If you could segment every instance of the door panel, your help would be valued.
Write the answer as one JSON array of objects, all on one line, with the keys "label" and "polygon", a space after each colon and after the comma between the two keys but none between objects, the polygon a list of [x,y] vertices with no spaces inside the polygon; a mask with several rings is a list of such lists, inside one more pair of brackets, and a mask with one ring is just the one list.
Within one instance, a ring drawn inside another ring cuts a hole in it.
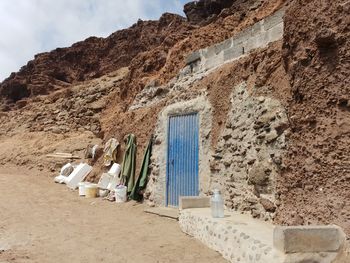
[{"label": "door panel", "polygon": [[167,164],[167,206],[176,206],[177,208],[180,196],[198,196],[198,154],[199,150],[198,143],[198,135],[199,131],[198,118],[198,114],[194,114],[189,114],[169,117],[168,130],[168,141]]}]

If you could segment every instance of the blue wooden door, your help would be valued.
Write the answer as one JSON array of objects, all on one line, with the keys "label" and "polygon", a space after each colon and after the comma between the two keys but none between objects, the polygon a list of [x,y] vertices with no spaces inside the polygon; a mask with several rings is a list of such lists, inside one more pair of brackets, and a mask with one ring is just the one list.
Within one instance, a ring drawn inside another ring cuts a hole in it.
[{"label": "blue wooden door", "polygon": [[199,152],[198,141],[199,126],[198,121],[198,113],[193,114],[190,114],[174,116],[169,116],[168,131],[167,167],[167,206],[172,206],[177,207],[178,205],[180,196],[198,196],[198,156]]}]

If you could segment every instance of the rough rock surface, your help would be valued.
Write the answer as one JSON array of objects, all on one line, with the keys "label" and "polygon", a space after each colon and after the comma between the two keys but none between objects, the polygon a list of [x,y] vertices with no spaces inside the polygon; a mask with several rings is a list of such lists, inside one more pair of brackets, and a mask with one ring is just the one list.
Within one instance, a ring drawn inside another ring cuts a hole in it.
[{"label": "rough rock surface", "polygon": [[278,100],[262,96],[258,97],[254,97],[250,95],[245,83],[243,83],[235,87],[231,99],[231,108],[229,112],[228,117],[211,161],[210,167],[212,174],[212,187],[220,189],[224,194],[226,206],[231,209],[249,212],[255,217],[267,220],[273,219],[273,213],[276,209],[275,202],[275,194],[276,180],[279,174],[281,167],[283,149],[286,149],[286,142],[285,133],[288,126],[288,121],[284,108]]},{"label": "rough rock surface", "polygon": [[[201,25],[205,25],[211,23],[216,20],[219,19],[234,15],[238,20],[243,21],[246,16],[249,16],[249,12],[258,9],[269,1],[263,0],[200,0],[198,1],[194,1],[187,3],[184,7],[184,12],[189,22],[193,24]],[[256,16],[255,19],[259,19]]]},{"label": "rough rock surface", "polygon": [[324,224],[333,223],[341,226],[350,234],[350,194],[349,190],[350,176],[350,77],[350,32],[349,28],[350,20],[350,1],[318,1],[310,0],[308,1],[294,1],[285,18],[285,34],[283,48],[283,57],[286,69],[289,75],[291,84],[292,98],[288,106],[288,111],[292,126],[288,152],[285,157],[285,169],[279,179],[278,190],[282,206],[278,209],[276,222],[286,224]]},{"label": "rough rock surface", "polygon": [[48,95],[37,96],[31,99],[18,101],[16,105],[20,108],[16,111],[11,111],[3,113],[0,117],[2,124],[0,127],[0,135],[13,135],[20,132],[49,132],[57,134],[79,131],[79,132],[90,131],[96,135],[100,135],[101,129],[100,121],[102,112],[107,106],[108,99],[109,95],[120,87],[121,82],[128,72],[127,68],[123,68],[114,72],[92,81],[53,92]]}]

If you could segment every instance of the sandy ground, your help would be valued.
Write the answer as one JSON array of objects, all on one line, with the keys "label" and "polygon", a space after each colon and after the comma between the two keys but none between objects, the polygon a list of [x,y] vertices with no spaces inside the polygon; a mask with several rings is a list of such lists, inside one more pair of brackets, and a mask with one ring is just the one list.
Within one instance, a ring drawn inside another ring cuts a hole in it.
[{"label": "sandy ground", "polygon": [[176,221],[144,213],[145,205],[130,203],[119,205],[98,199],[87,199],[78,197],[78,193],[70,190],[65,186],[52,183],[52,178],[42,175],[22,175],[0,169],[0,262],[41,262],[129,262],[160,263],[173,262],[219,262],[226,262],[219,254],[209,249],[194,239],[182,233]]}]

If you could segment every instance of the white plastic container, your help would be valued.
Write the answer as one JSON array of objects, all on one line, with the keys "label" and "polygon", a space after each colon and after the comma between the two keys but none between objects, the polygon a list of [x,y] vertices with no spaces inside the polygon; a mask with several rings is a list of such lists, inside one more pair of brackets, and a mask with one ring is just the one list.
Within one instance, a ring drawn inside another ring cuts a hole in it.
[{"label": "white plastic container", "polygon": [[120,185],[115,188],[115,199],[117,203],[123,203],[127,201],[127,187],[122,185]]},{"label": "white plastic container", "polygon": [[108,174],[109,174],[114,177],[119,175],[119,174],[121,170],[121,166],[119,164],[115,163],[114,163],[108,172]]},{"label": "white plastic container", "polygon": [[213,195],[211,198],[211,209],[212,217],[215,218],[224,218],[224,206],[223,199],[218,189],[214,189],[213,191]]},{"label": "white plastic container", "polygon": [[112,178],[112,176],[108,173],[103,173],[98,183],[98,187],[102,189],[107,189],[110,182]]},{"label": "white plastic container", "polygon": [[98,194],[98,188],[97,184],[86,184],[85,187],[85,197],[88,198],[96,198]]},{"label": "white plastic container", "polygon": [[67,178],[66,181],[67,186],[72,189],[76,189],[77,188],[79,183],[82,182],[91,171],[92,169],[92,167],[87,164],[81,162]]},{"label": "white plastic container", "polygon": [[114,190],[120,182],[120,178],[118,177],[121,171],[121,166],[118,164],[116,163],[112,165],[112,166],[108,172],[108,173],[111,177],[110,181],[107,187],[108,190]]},{"label": "white plastic container", "polygon": [[79,196],[85,196],[85,189],[86,183],[85,182],[81,182],[78,184],[79,190]]}]

